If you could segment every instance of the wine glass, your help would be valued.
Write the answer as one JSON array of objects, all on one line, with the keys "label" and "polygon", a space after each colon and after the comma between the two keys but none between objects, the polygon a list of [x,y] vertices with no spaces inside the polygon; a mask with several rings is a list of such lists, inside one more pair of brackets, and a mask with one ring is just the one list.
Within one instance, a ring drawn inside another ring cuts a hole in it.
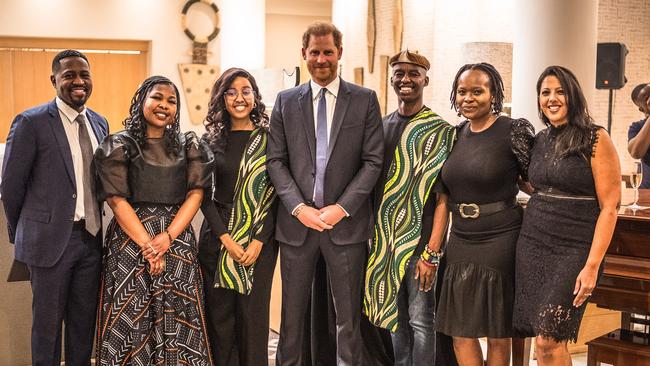
[{"label": "wine glass", "polygon": [[633,210],[642,209],[646,207],[638,205],[639,193],[639,187],[642,181],[643,177],[642,165],[640,161],[635,161],[633,169],[630,175],[630,183],[634,191],[634,200],[632,204],[627,207]]}]

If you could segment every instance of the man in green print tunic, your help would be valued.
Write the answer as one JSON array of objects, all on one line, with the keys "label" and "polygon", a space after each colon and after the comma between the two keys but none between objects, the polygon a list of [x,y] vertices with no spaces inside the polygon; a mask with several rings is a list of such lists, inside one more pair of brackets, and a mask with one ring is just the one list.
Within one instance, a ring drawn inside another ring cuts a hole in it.
[{"label": "man in green print tunic", "polygon": [[428,85],[429,79],[426,74],[431,64],[425,57],[407,50],[393,56],[389,61],[392,68],[391,84],[398,98],[398,109],[383,119],[385,153],[383,173],[375,189],[376,222],[367,270],[364,303],[366,313],[374,324],[390,330],[395,356],[395,365],[434,365],[436,350],[434,323],[435,301],[433,286],[448,218],[446,204],[436,194],[436,182],[441,168],[451,149],[455,136],[455,129],[423,104],[423,88]]}]

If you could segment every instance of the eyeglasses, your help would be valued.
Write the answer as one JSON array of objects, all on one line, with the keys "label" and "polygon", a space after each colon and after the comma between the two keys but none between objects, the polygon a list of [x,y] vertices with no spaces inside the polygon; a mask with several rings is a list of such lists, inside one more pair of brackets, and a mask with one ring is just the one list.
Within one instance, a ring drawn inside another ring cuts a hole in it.
[{"label": "eyeglasses", "polygon": [[246,99],[248,99],[253,98],[255,93],[253,89],[249,87],[245,87],[240,91],[238,91],[238,90],[234,88],[230,88],[225,91],[224,94],[227,99],[236,99],[239,94],[241,93],[242,97]]}]

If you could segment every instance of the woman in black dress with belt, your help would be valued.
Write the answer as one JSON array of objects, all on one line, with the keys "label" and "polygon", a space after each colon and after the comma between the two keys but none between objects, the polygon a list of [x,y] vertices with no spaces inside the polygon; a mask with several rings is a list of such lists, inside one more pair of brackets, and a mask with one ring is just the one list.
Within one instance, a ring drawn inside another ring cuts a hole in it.
[{"label": "woman in black dress with belt", "polygon": [[201,209],[205,217],[201,230],[199,257],[205,280],[206,304],[212,350],[216,366],[256,366],[268,364],[269,306],[272,280],[277,256],[277,243],[273,240],[274,224],[275,193],[266,171],[266,138],[269,122],[255,79],[246,70],[232,67],[224,72],[213,87],[206,123],[207,132],[204,136],[215,156],[216,163],[213,175],[213,190],[207,191]]},{"label": "woman in black dress with belt", "polygon": [[528,203],[517,247],[514,328],[522,336],[535,337],[538,365],[570,365],[572,360],[567,348],[567,340],[575,341],[587,301],[596,284],[603,258],[611,239],[616,222],[620,195],[620,167],[617,153],[606,131],[594,123],[588,112],[586,102],[576,77],[567,68],[551,65],[540,76],[537,83],[538,107],[540,118],[548,127],[537,135],[531,157],[529,176],[535,191]]},{"label": "woman in black dress with belt", "polygon": [[436,317],[436,330],[453,337],[454,349],[459,365],[483,366],[483,357],[478,338],[488,337],[487,365],[509,365],[512,330],[511,320],[514,292],[514,268],[515,248],[523,213],[516,201],[519,180],[526,180],[529,152],[534,137],[532,124],[523,119],[513,119],[500,115],[504,99],[502,78],[492,65],[481,63],[464,65],[456,75],[451,96],[452,106],[467,119],[458,125],[457,140],[441,172],[442,182],[448,193],[449,206],[452,212],[452,226],[445,256],[447,265],[443,275],[440,297]]}]

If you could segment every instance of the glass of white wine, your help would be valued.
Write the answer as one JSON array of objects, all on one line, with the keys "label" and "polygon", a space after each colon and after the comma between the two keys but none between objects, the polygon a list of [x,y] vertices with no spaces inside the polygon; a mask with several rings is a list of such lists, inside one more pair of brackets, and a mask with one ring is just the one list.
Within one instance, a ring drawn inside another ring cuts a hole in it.
[{"label": "glass of white wine", "polygon": [[630,182],[631,186],[634,190],[634,200],[632,204],[627,207],[633,210],[642,209],[646,207],[638,205],[639,193],[639,187],[642,181],[643,177],[642,165],[640,161],[634,161],[634,167],[630,175]]}]

